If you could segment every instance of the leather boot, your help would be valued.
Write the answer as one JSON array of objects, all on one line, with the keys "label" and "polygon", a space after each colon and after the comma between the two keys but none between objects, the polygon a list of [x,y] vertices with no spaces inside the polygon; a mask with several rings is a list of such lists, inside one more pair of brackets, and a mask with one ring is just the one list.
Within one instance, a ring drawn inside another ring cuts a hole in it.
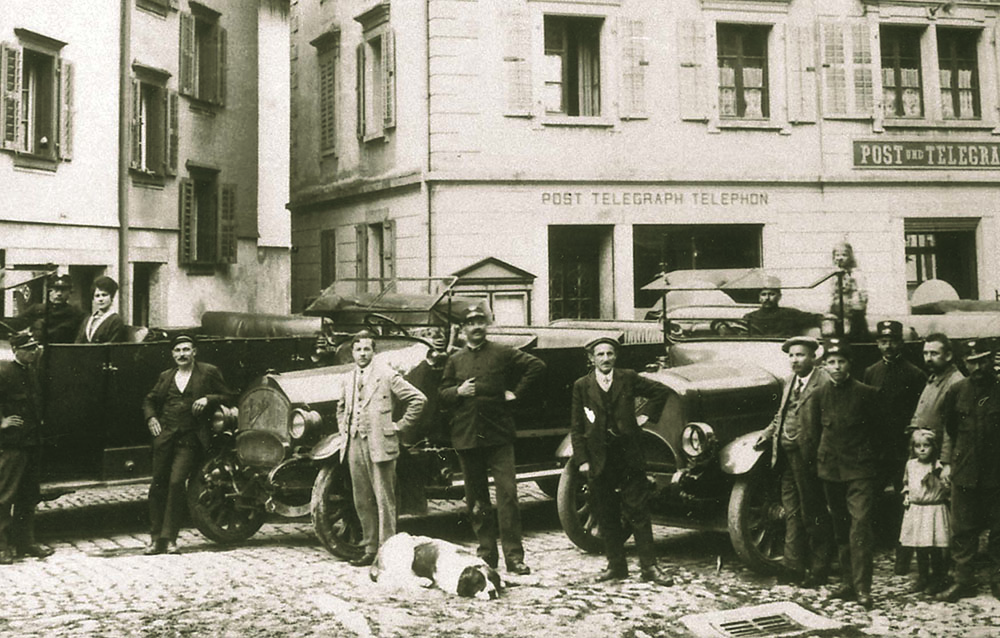
[{"label": "leather boot", "polygon": [[624,580],[628,575],[628,567],[626,562],[613,562],[609,561],[607,567],[595,578],[595,582],[603,582]]}]

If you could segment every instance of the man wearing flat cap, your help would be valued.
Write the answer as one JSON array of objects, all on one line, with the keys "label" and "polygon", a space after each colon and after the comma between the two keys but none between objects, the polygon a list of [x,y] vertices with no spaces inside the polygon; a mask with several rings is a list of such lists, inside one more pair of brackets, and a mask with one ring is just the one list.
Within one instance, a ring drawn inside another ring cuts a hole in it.
[{"label": "man wearing flat cap", "polygon": [[21,312],[13,323],[14,327],[18,329],[29,327],[34,338],[41,343],[73,343],[84,318],[84,312],[76,306],[68,302],[73,289],[73,282],[69,275],[52,275],[48,281],[48,300],[30,305]]},{"label": "man wearing flat cap", "polygon": [[146,554],[178,553],[176,541],[185,508],[186,481],[211,442],[210,417],[215,407],[232,403],[234,395],[217,367],[196,360],[197,350],[193,339],[185,334],[173,338],[171,353],[176,366],[161,373],[154,387],[144,399],[143,410],[148,429],[153,437],[152,450],[152,477],[149,492],[151,539]]},{"label": "man wearing flat cap", "polygon": [[[514,442],[517,436],[511,406],[544,372],[545,364],[533,355],[487,340],[487,317],[479,307],[473,305],[464,316],[462,330],[466,345],[450,356],[445,364],[439,396],[444,407],[452,410],[451,429],[452,444],[458,454],[464,479],[466,503],[479,546],[476,553],[495,569],[498,565],[497,538],[499,533],[507,572],[521,575],[531,573],[525,562],[515,476]],[[495,513],[490,499],[488,474],[493,476],[497,497],[497,509]]]},{"label": "man wearing flat cap", "polygon": [[880,485],[878,477],[879,452],[884,436],[877,410],[877,390],[854,379],[851,373],[851,351],[846,342],[840,339],[829,339],[824,346],[823,362],[832,381],[817,391],[808,408],[810,423],[822,425],[817,450],[807,449],[804,454],[807,463],[815,460],[818,476],[823,481],[824,491],[831,517],[842,573],[841,585],[831,595],[834,599],[855,600],[868,610],[873,606],[871,587],[872,582],[874,537],[872,523],[875,501]]},{"label": "man wearing flat cap", "polygon": [[951,554],[955,564],[953,586],[937,595],[939,600],[950,602],[977,595],[976,575],[973,561],[978,551],[980,532],[989,530],[988,555],[991,593],[1000,600],[1000,382],[995,371],[994,344],[985,338],[966,342],[965,362],[970,376],[959,381],[948,390],[944,399],[944,407],[946,436],[941,461],[944,466],[943,478],[951,478],[951,500],[952,530]]},{"label": "man wearing flat cap", "polygon": [[[641,376],[632,370],[615,367],[619,343],[610,337],[601,337],[584,346],[595,370],[577,380],[573,385],[571,419],[572,461],[587,478],[590,503],[596,514],[608,566],[597,578],[598,582],[625,579],[628,573],[624,544],[626,537],[622,522],[626,519],[634,533],[642,580],[666,586],[672,585],[674,581],[659,571],[654,551],[649,502],[651,487],[646,476],[641,427],[651,418],[658,418],[668,396],[668,389],[663,385]],[[639,416],[635,415],[635,399],[638,395],[648,400]]]},{"label": "man wearing flat cap", "polygon": [[54,550],[36,543],[34,527],[35,508],[40,499],[40,465],[39,452],[42,411],[40,391],[35,363],[40,354],[39,345],[30,334],[18,333],[9,338],[15,360],[0,362],[0,566],[13,563],[15,550],[19,555],[43,558],[52,554]]},{"label": "man wearing flat cap", "polygon": [[750,336],[779,337],[786,337],[801,334],[819,326],[822,319],[821,315],[802,311],[795,308],[779,306],[782,295],[780,278],[770,276],[765,278],[764,285],[760,290],[759,297],[760,308],[745,314],[744,319],[748,325]]},{"label": "man wearing flat cap", "polygon": [[771,465],[780,473],[782,502],[786,520],[784,551],[784,572],[778,579],[813,589],[827,582],[832,550],[832,531],[822,484],[817,475],[813,454],[821,428],[819,424],[809,421],[809,405],[820,389],[831,382],[826,370],[815,364],[819,342],[811,337],[791,337],[783,343],[782,349],[788,356],[792,373],[785,381],[778,410],[768,427],[762,431],[755,446],[758,450],[771,447]]},{"label": "man wearing flat cap", "polygon": [[[908,459],[910,446],[907,431],[922,391],[926,384],[926,373],[903,357],[903,326],[899,321],[883,320],[876,325],[876,343],[883,358],[865,369],[862,381],[878,390],[880,413],[885,425],[886,438],[882,446],[881,480],[883,486],[894,485],[897,494],[901,493],[903,472]],[[896,551],[894,572],[900,576],[908,572],[913,550],[899,546]]]}]

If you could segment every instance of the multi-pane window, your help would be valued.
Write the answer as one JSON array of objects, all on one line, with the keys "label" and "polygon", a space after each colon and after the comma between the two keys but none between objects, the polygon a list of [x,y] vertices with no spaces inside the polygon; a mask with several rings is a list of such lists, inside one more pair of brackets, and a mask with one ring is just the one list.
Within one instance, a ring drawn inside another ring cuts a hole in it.
[{"label": "multi-pane window", "polygon": [[235,184],[219,184],[218,172],[213,170],[192,169],[190,178],[181,179],[180,199],[180,263],[188,265],[208,265],[236,263],[236,253]]},{"label": "multi-pane window", "polygon": [[717,34],[719,78],[719,115],[723,118],[762,119],[769,117],[767,59],[767,45],[769,30],[768,26],[719,24]]},{"label": "multi-pane window", "polygon": [[336,113],[335,104],[336,94],[335,89],[336,49],[328,49],[319,52],[318,58],[319,76],[319,127],[320,149],[323,153],[331,151],[335,148],[336,138]]},{"label": "multi-pane window", "polygon": [[544,102],[547,113],[574,116],[597,116],[601,115],[600,82],[600,37],[603,21],[599,18],[586,18],[548,15],[544,19],[545,60],[544,65]]},{"label": "multi-pane window", "polygon": [[977,119],[981,116],[980,105],[977,51],[978,32],[967,30],[937,28],[939,69],[941,93],[942,116],[947,119]]},{"label": "multi-pane window", "polygon": [[883,106],[885,117],[923,117],[923,103],[921,73],[920,41],[923,30],[919,28],[890,26],[881,26],[881,58],[883,86]]},{"label": "multi-pane window", "polygon": [[185,95],[217,105],[225,104],[227,57],[227,32],[219,23],[219,14],[197,4],[198,13],[181,13],[180,50],[180,92]]},{"label": "multi-pane window", "polygon": [[131,149],[130,168],[153,175],[176,175],[178,134],[177,94],[163,86],[162,82],[132,79],[132,117],[130,129],[131,139]]}]

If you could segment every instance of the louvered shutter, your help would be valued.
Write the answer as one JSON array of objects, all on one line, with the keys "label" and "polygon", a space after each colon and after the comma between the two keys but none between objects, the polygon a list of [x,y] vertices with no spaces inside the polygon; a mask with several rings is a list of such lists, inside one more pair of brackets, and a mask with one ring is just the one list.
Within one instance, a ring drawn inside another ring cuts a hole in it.
[{"label": "louvered shutter", "polygon": [[381,38],[382,56],[383,92],[383,129],[390,129],[396,127],[396,87],[395,36],[393,30],[387,29]]},{"label": "louvered shutter", "polygon": [[364,139],[366,127],[365,118],[365,50],[366,44],[363,42],[356,46],[356,134],[359,139]]},{"label": "louvered shutter", "polygon": [[16,150],[21,148],[19,119],[21,111],[21,49],[14,44],[4,43],[0,48],[0,71],[3,75],[0,79],[0,148]]},{"label": "louvered shutter", "polygon": [[683,20],[678,22],[680,51],[679,62],[680,66],[678,75],[681,119],[687,121],[706,121],[708,117],[706,72],[704,65],[706,36],[704,23],[698,20]]},{"label": "louvered shutter", "polygon": [[216,80],[217,82],[215,100],[218,105],[222,106],[226,104],[228,67],[227,52],[227,32],[224,28],[216,26],[217,32],[217,71]]},{"label": "louvered shutter", "polygon": [[355,247],[356,253],[355,266],[358,292],[367,291],[368,287],[367,276],[368,278],[368,244],[367,227],[364,223],[355,225],[356,239]]},{"label": "louvered shutter", "polygon": [[820,22],[821,57],[823,74],[823,109],[825,117],[860,118],[872,118],[874,110],[874,98],[873,71],[870,27],[865,20],[843,22]]},{"label": "louvered shutter", "polygon": [[59,108],[58,151],[60,159],[67,161],[72,160],[73,148],[74,116],[73,104],[74,100],[74,68],[71,62],[61,61],[59,70],[60,74],[59,91]]},{"label": "louvered shutter", "polygon": [[382,276],[389,281],[394,280],[396,276],[395,261],[395,220],[387,220],[382,223]]},{"label": "louvered shutter", "polygon": [[194,83],[195,31],[195,17],[189,13],[180,13],[180,42],[179,49],[180,53],[179,66],[179,90],[181,94],[196,97]]},{"label": "louvered shutter", "polygon": [[219,233],[219,263],[230,264],[237,264],[237,224],[235,203],[236,191],[236,184],[222,184],[220,190]]},{"label": "louvered shutter", "polygon": [[334,50],[328,50],[320,53],[318,57],[319,76],[319,108],[320,150],[325,153],[334,150],[336,145],[336,56]]},{"label": "louvered shutter", "polygon": [[164,90],[165,96],[165,118],[164,171],[166,175],[174,176],[177,172],[179,149],[179,97],[176,91]]},{"label": "louvered shutter", "polygon": [[131,80],[131,96],[129,129],[130,137],[130,159],[129,164],[130,168],[139,170],[143,168],[141,160],[142,148],[142,125],[141,82],[133,77]]},{"label": "louvered shutter", "polygon": [[195,202],[194,198],[195,192],[193,180],[185,178],[180,180],[179,185],[179,264],[190,264],[194,262],[194,218]]},{"label": "louvered shutter", "polygon": [[619,36],[622,47],[622,88],[619,108],[621,119],[644,119],[648,117],[646,101],[646,69],[649,63],[646,57],[647,38],[644,31],[644,21],[622,17],[619,28]]},{"label": "louvered shutter", "polygon": [[526,11],[518,7],[505,12],[503,17],[504,39],[504,53],[503,62],[506,97],[505,114],[509,116],[530,116],[532,112],[532,85],[530,55],[531,51],[531,27],[529,17]]},{"label": "louvered shutter", "polygon": [[787,30],[787,59],[786,63],[788,76],[788,119],[792,122],[816,122],[816,77],[814,31],[812,26],[802,26],[790,25]]}]

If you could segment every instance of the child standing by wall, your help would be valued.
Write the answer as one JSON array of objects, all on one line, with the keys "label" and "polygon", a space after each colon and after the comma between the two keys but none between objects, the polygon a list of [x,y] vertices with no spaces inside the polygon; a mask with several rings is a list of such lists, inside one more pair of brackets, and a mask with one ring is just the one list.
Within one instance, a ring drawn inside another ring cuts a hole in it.
[{"label": "child standing by wall", "polygon": [[911,450],[915,458],[909,460],[904,471],[902,491],[904,512],[900,535],[900,546],[916,548],[918,575],[911,592],[933,595],[944,590],[946,571],[944,563],[944,550],[948,547],[951,535],[949,510],[946,501],[948,490],[946,483],[940,478],[941,466],[934,433],[930,430],[918,429],[913,432],[911,439]]}]

